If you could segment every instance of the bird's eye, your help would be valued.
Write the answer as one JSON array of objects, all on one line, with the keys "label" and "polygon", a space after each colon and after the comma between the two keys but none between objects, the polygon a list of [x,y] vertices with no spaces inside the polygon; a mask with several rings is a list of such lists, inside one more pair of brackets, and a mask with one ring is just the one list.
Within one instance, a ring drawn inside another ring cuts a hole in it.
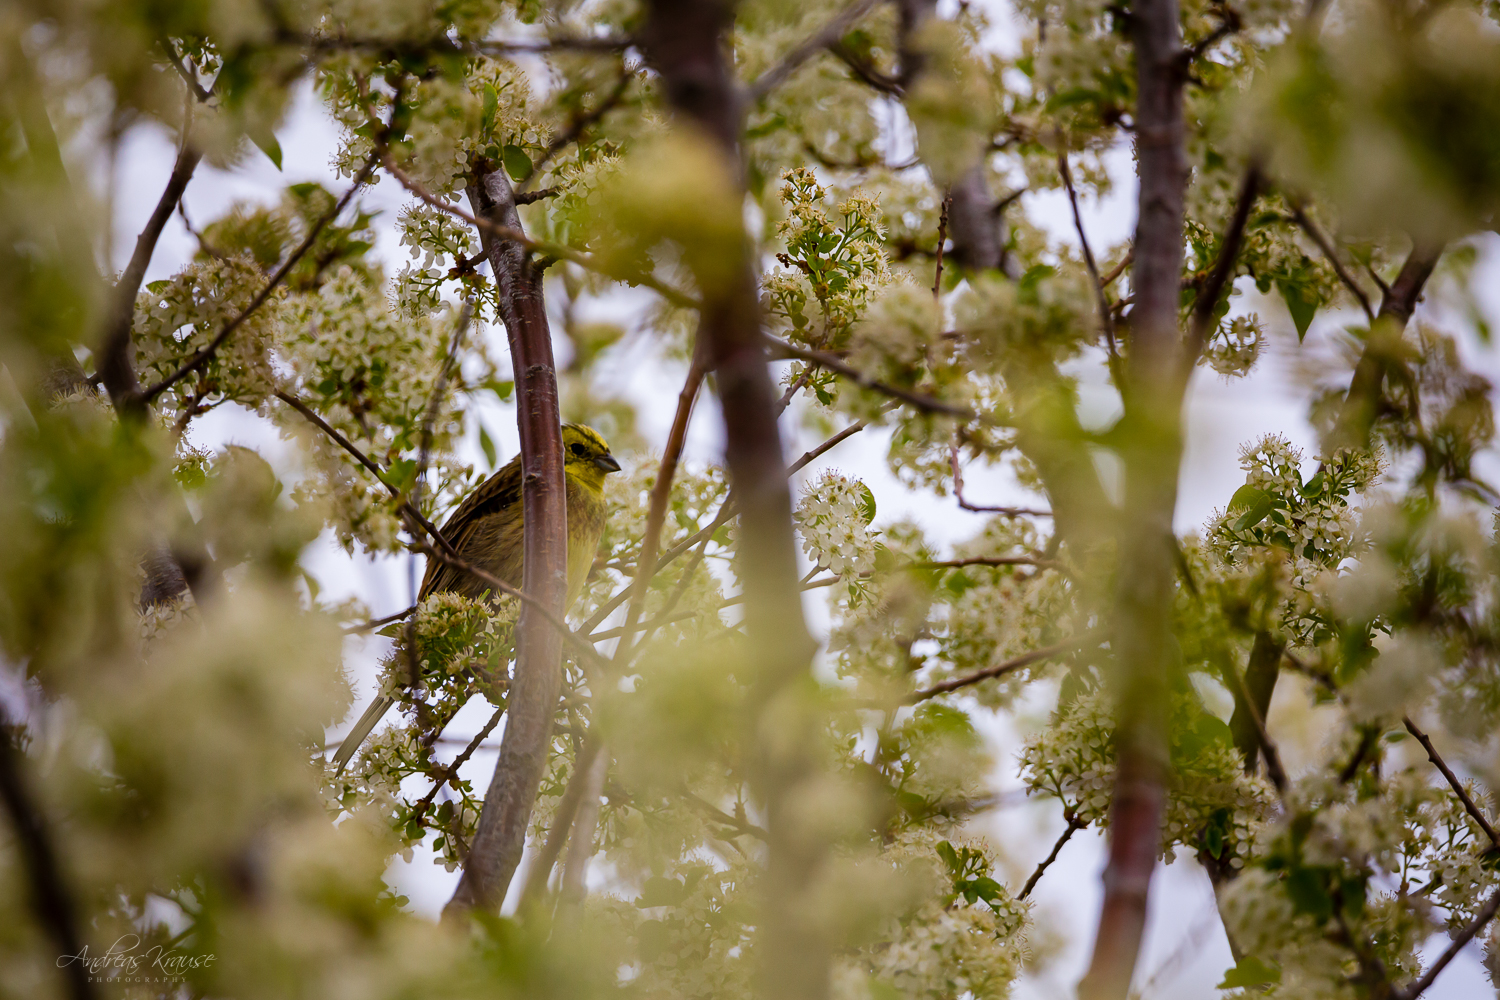
[{"label": "bird's eye", "polygon": [[578,443],[574,443],[569,447],[572,453],[577,456],[582,456],[585,454],[585,450],[584,446]]}]

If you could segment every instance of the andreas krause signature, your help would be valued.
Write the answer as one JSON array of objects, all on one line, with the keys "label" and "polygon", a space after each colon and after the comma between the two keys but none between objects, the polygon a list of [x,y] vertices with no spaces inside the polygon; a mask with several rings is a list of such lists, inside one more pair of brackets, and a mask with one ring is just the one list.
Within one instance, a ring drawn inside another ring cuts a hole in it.
[{"label": "andreas krause signature", "polygon": [[75,955],[58,957],[56,965],[61,968],[77,963],[82,965],[90,976],[107,976],[112,979],[124,976],[148,975],[178,978],[191,970],[208,968],[214,961],[215,955],[194,955],[184,954],[159,944],[140,951],[141,939],[137,934],[121,935],[103,954],[91,954],[87,944]]}]

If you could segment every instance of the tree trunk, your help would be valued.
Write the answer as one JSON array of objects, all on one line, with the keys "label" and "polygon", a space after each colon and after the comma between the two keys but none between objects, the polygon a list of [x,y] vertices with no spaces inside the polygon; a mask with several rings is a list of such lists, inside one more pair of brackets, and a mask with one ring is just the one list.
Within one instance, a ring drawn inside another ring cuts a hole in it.
[{"label": "tree trunk", "polygon": [[[567,532],[560,416],[550,332],[543,296],[541,271],[524,248],[512,240],[497,240],[481,229],[483,247],[497,283],[501,315],[506,328],[515,379],[523,481],[524,543],[523,590],[561,620],[565,613]],[[528,604],[522,607],[518,624],[515,676],[508,694],[506,722],[500,752],[462,878],[445,912],[452,913],[475,907],[497,910],[523,854],[527,825],[546,762],[561,685],[562,635],[546,616]],[[521,226],[512,187],[503,172],[477,166],[467,193],[476,217],[519,231]]]},{"label": "tree trunk", "polygon": [[[714,374],[726,432],[726,458],[741,523],[736,567],[743,588],[751,655],[758,666],[747,730],[755,744],[753,782],[769,816],[769,861],[763,896],[761,995],[786,1000],[816,1000],[827,995],[830,960],[827,934],[807,903],[823,863],[825,847],[791,818],[787,807],[800,788],[816,779],[816,724],[803,718],[796,688],[808,680],[814,646],[802,615],[787,475],[775,412],[776,399],[762,346],[757,286],[747,240],[728,252],[738,252],[731,282],[705,288],[700,328],[702,358]],[[724,53],[735,5],[727,0],[653,0],[642,40],[648,60],[661,74],[666,94],[677,114],[715,139],[736,177],[744,175],[740,162],[741,98]]]},{"label": "tree trunk", "polygon": [[1133,279],[1135,303],[1129,318],[1130,338],[1123,389],[1126,433],[1120,450],[1125,466],[1125,503],[1118,542],[1119,564],[1114,613],[1115,687],[1120,700],[1116,744],[1117,764],[1103,902],[1091,965],[1078,990],[1084,1000],[1126,997],[1134,971],[1145,923],[1150,882],[1159,850],[1168,758],[1167,723],[1170,617],[1175,580],[1172,522],[1181,454],[1182,346],[1178,323],[1183,253],[1184,199],[1188,170],[1185,154],[1179,14],[1176,0],[1142,0],[1130,9],[1138,80],[1136,124],[1139,195]]}]

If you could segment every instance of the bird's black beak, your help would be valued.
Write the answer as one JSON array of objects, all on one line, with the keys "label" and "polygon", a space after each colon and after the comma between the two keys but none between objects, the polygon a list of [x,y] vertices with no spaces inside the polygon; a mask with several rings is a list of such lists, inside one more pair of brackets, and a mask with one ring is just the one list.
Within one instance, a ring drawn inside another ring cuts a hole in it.
[{"label": "bird's black beak", "polygon": [[621,471],[621,467],[617,460],[609,453],[594,458],[594,464],[599,468],[607,472],[617,472]]}]

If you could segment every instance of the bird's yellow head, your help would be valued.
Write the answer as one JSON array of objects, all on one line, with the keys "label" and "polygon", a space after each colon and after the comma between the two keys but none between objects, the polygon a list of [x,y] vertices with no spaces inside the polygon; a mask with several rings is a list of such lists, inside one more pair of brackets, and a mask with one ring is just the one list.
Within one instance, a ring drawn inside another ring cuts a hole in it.
[{"label": "bird's yellow head", "polygon": [[596,489],[602,489],[605,477],[610,473],[620,471],[621,466],[610,452],[608,444],[596,431],[584,425],[571,423],[563,425],[562,438],[565,466],[565,474]]}]

